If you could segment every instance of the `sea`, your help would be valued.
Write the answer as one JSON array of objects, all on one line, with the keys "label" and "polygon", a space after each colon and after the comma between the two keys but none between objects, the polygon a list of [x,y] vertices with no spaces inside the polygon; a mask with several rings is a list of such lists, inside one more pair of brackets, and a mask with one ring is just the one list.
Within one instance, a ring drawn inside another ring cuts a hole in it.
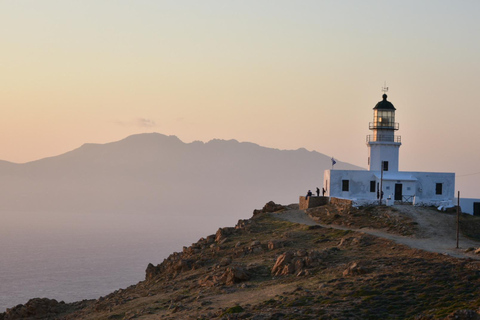
[{"label": "sea", "polygon": [[216,232],[220,226],[234,226],[236,219],[225,216],[208,216],[175,212],[152,214],[124,213],[120,214],[86,213],[0,212],[0,312],[37,297],[55,299],[59,301],[72,302],[87,299],[95,299],[144,280],[147,263],[159,264],[172,253],[192,244],[200,239]]}]

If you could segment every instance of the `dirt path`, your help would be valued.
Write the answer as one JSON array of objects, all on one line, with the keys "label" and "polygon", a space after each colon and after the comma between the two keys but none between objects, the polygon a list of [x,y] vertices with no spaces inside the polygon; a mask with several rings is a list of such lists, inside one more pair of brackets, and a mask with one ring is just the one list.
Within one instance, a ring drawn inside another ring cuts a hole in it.
[{"label": "dirt path", "polygon": [[466,248],[474,247],[476,248],[480,247],[480,243],[460,236],[459,245],[460,249],[456,249],[455,215],[447,214],[425,208],[409,206],[395,206],[399,211],[400,214],[409,217],[418,224],[418,232],[414,237],[409,237],[391,234],[382,230],[366,228],[358,229],[335,225],[327,225],[319,224],[308,216],[304,210],[288,210],[274,215],[283,220],[308,225],[320,225],[324,227],[362,232],[391,240],[414,248],[432,252],[441,253],[460,258],[470,258],[480,260],[480,258],[472,252],[466,253],[464,252]]}]

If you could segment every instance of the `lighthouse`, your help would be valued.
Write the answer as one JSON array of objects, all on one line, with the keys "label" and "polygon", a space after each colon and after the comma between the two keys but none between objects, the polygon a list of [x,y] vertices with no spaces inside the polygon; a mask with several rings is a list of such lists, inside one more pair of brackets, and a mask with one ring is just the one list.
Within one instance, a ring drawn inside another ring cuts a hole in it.
[{"label": "lighthouse", "polygon": [[436,172],[399,171],[399,149],[402,144],[401,137],[395,134],[400,125],[395,121],[396,108],[387,98],[385,86],[382,101],[377,103],[373,109],[373,122],[369,123],[370,134],[366,138],[366,143],[369,150],[368,165],[368,170],[325,170],[323,185],[328,197],[333,198],[350,199],[354,205],[363,205],[383,203],[390,198],[390,203],[396,203],[422,205],[448,205],[454,199],[455,181],[455,173]]},{"label": "lighthouse", "polygon": [[387,100],[387,95],[383,93],[383,100],[377,103],[374,108],[373,121],[369,123],[369,128],[373,134],[367,136],[366,140],[369,151],[368,167],[370,171],[380,171],[382,166],[384,171],[398,172],[399,162],[399,150],[401,143],[401,136],[395,135],[395,131],[399,129],[399,124],[395,122],[395,108],[392,103]]}]

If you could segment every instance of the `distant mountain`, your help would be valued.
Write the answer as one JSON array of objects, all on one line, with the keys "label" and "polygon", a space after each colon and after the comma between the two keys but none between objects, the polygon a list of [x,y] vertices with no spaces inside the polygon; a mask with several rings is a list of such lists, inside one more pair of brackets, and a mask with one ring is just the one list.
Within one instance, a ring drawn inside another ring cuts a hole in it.
[{"label": "distant mountain", "polygon": [[[281,150],[263,147],[252,143],[229,140],[212,140],[207,143],[199,142],[185,143],[174,136],[151,133],[130,136],[120,141],[104,144],[86,144],[68,153],[23,164],[0,162],[0,210],[6,211],[71,212],[99,213],[106,212],[175,214],[194,215],[204,214],[214,215],[230,215],[236,219],[269,200],[284,203],[298,202],[298,195],[304,195],[307,190],[322,186],[323,170],[331,167],[330,157],[317,152],[311,152],[304,149],[292,150]],[[355,166],[337,161],[335,168],[344,169],[362,169]]]}]

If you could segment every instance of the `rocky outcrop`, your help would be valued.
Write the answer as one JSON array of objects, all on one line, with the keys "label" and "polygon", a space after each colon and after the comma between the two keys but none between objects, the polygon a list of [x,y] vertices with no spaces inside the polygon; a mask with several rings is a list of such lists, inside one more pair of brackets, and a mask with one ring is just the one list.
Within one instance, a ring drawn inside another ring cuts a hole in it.
[{"label": "rocky outcrop", "polygon": [[220,242],[224,239],[233,234],[234,234],[237,229],[232,227],[226,227],[224,228],[219,228],[216,233],[215,240],[216,242]]},{"label": "rocky outcrop", "polygon": [[363,266],[358,262],[353,262],[345,271],[344,269],[343,275],[344,277],[348,276],[352,276],[361,275],[367,273],[367,270],[365,266]]},{"label": "rocky outcrop", "polygon": [[228,267],[221,273],[217,275],[208,275],[202,279],[199,280],[199,285],[202,286],[211,287],[221,285],[225,285],[229,286],[251,279],[248,273],[243,266],[235,265],[237,266],[232,266]]},{"label": "rocky outcrop", "polygon": [[221,277],[219,280],[223,282],[223,280],[226,285],[233,285],[233,284],[248,280],[250,278],[249,277],[244,268],[237,266],[234,267],[229,267]]},{"label": "rocky outcrop", "polygon": [[284,275],[295,274],[298,276],[305,275],[309,274],[308,269],[314,267],[318,266],[322,261],[339,249],[335,248],[330,248],[322,251],[312,250],[307,252],[306,250],[300,249],[296,251],[289,251],[285,252],[278,257],[272,269],[271,274],[275,276],[280,276]]},{"label": "rocky outcrop", "polygon": [[[197,269],[203,266],[208,259],[205,253],[211,253],[220,251],[223,244],[228,241],[231,236],[243,231],[248,230],[252,225],[252,220],[239,220],[235,227],[229,227],[219,228],[215,234],[200,239],[195,243],[188,247],[184,246],[182,252],[176,252],[172,254],[160,264],[156,266],[150,263],[146,269],[146,280],[152,280],[160,276],[165,275],[171,277],[175,277],[179,274],[187,271]],[[259,242],[253,241],[251,245],[245,248],[240,248],[232,254],[237,257],[249,253],[258,253],[264,250]]]},{"label": "rocky outcrop", "polygon": [[35,319],[56,318],[57,315],[62,313],[66,311],[67,307],[63,301],[59,302],[55,299],[39,298],[29,300],[25,305],[22,304],[12,308],[6,310],[6,312],[0,315],[0,320],[21,319]]},{"label": "rocky outcrop", "polygon": [[254,216],[259,214],[262,213],[267,213],[276,212],[281,210],[286,209],[286,207],[282,205],[276,203],[272,201],[267,202],[265,205],[261,210],[255,209],[253,213]]},{"label": "rocky outcrop", "polygon": [[286,243],[286,241],[282,240],[270,240],[267,245],[269,250],[273,250],[285,247]]},{"label": "rocky outcrop", "polygon": [[338,247],[343,247],[356,246],[365,247],[369,246],[373,244],[375,240],[375,237],[367,234],[365,234],[360,233],[353,236],[346,236],[341,239],[338,245]]}]

